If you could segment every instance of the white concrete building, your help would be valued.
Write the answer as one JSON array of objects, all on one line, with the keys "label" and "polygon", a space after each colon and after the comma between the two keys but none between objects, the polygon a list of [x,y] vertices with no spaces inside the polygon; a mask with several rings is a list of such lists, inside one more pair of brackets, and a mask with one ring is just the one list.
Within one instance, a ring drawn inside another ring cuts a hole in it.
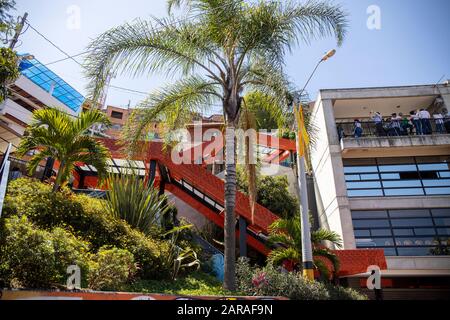
[{"label": "white concrete building", "polygon": [[85,100],[83,96],[62,79],[44,65],[34,58],[29,60],[23,60],[20,64],[20,70],[21,74],[18,80],[10,87],[11,97],[0,104],[0,151],[5,150],[8,143],[10,142],[14,145],[18,145],[27,125],[30,123],[33,111],[50,106],[59,108],[69,114],[75,116],[80,113],[82,104]]},{"label": "white concrete building", "polygon": [[[319,220],[322,227],[335,231],[343,237],[344,249],[369,248],[384,248],[389,270],[404,270],[404,274],[420,269],[422,274],[450,275],[450,256],[436,257],[437,253],[450,250],[450,138],[445,126],[438,128],[433,117],[434,113],[450,110],[450,86],[441,84],[397,87],[341,89],[321,90],[311,112],[313,122],[318,127],[317,142],[312,153],[312,163]],[[397,120],[406,130],[396,129],[395,121],[391,121],[391,113],[410,115],[410,110],[427,109],[431,115],[432,134],[418,135],[418,131],[406,121]],[[370,111],[381,113],[386,120],[377,128],[371,117]],[[361,137],[354,137],[354,119],[360,120],[362,131]]]}]

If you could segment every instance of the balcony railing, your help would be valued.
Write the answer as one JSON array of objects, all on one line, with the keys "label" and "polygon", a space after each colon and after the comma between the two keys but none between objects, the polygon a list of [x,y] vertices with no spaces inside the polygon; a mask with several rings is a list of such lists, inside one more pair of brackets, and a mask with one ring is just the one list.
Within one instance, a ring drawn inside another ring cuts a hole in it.
[{"label": "balcony railing", "polygon": [[384,121],[379,125],[372,121],[360,121],[362,131],[360,134],[356,134],[355,129],[355,122],[343,122],[337,121],[336,124],[339,136],[340,139],[347,138],[370,137],[385,137],[406,136],[421,135],[444,134],[450,134],[450,116],[443,119],[443,124],[438,124],[435,119],[429,119],[429,125],[424,124],[421,122],[415,125],[410,123],[406,124],[400,120],[395,123],[392,121]]}]

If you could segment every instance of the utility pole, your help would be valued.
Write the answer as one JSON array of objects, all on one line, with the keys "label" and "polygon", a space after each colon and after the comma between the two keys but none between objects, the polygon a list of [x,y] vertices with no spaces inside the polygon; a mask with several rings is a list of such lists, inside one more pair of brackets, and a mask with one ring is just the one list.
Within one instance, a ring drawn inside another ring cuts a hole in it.
[{"label": "utility pole", "polygon": [[[297,129],[296,139],[297,151],[297,174],[299,191],[301,228],[302,250],[302,260],[303,276],[309,280],[314,280],[314,269],[310,229],[309,216],[309,211],[308,194],[306,177],[305,150],[307,147],[305,143],[301,126],[304,126],[303,118],[301,114],[303,111],[301,107],[301,102],[299,102],[299,109],[294,111],[296,115]],[[294,109],[297,108],[294,101]]]},{"label": "utility pole", "polygon": [[[303,114],[303,110],[301,100],[303,94],[307,86],[321,63],[334,56],[336,50],[331,50],[323,56],[321,60],[318,62],[299,95],[298,99],[294,99],[294,113],[296,116],[296,126],[297,132],[296,136],[297,154],[297,174],[299,191],[300,209],[302,252],[302,258],[303,276],[310,281],[314,280],[314,267],[312,250],[310,224],[309,221],[309,210],[308,195],[306,173],[306,166],[305,161],[307,145],[308,143],[305,141],[304,132],[306,132]],[[299,105],[298,109],[295,105]]]},{"label": "utility pole", "polygon": [[25,24],[28,16],[28,13],[25,13],[23,17],[22,16],[21,21],[16,27],[15,34],[11,41],[9,48],[13,50],[15,47],[23,30]]}]

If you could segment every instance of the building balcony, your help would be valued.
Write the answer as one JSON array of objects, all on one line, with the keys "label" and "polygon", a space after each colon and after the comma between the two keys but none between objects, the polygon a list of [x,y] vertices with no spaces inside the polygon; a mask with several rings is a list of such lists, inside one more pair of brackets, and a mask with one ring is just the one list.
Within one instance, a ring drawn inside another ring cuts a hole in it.
[{"label": "building balcony", "polygon": [[[362,152],[378,152],[375,156],[380,156],[379,152],[384,152],[388,152],[390,156],[447,154],[450,149],[450,134],[447,133],[445,126],[437,127],[434,120],[430,120],[431,130],[428,134],[417,135],[415,128],[396,129],[390,128],[389,125],[384,125],[382,131],[377,129],[374,122],[361,122],[362,132],[361,137],[355,137],[353,122],[340,122],[336,123],[341,141],[341,147],[344,155]],[[359,154],[354,154],[354,156],[359,156]],[[371,156],[367,153],[366,156]],[[450,121],[450,119],[445,120]]]},{"label": "building balcony", "polygon": [[32,113],[23,107],[12,100],[8,98],[0,107],[0,114],[3,119],[9,124],[9,126],[17,131],[21,131],[18,133],[22,134],[27,125],[31,122],[32,117]]}]

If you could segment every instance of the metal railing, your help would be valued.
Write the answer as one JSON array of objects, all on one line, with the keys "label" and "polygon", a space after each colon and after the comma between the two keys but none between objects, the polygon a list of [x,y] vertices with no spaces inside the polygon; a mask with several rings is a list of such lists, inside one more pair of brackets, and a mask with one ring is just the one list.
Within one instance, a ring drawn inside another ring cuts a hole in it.
[{"label": "metal railing", "polygon": [[[450,134],[450,116],[443,119],[443,124],[438,124],[435,119],[429,119],[427,124],[421,121],[413,123],[411,122],[406,123],[401,120],[397,120],[393,121],[389,120],[383,121],[381,125],[376,123],[373,121],[360,121],[362,131],[360,137],[381,137],[425,135],[440,134]],[[355,133],[355,123],[348,121],[337,121],[336,124],[340,139],[358,137]]]}]

